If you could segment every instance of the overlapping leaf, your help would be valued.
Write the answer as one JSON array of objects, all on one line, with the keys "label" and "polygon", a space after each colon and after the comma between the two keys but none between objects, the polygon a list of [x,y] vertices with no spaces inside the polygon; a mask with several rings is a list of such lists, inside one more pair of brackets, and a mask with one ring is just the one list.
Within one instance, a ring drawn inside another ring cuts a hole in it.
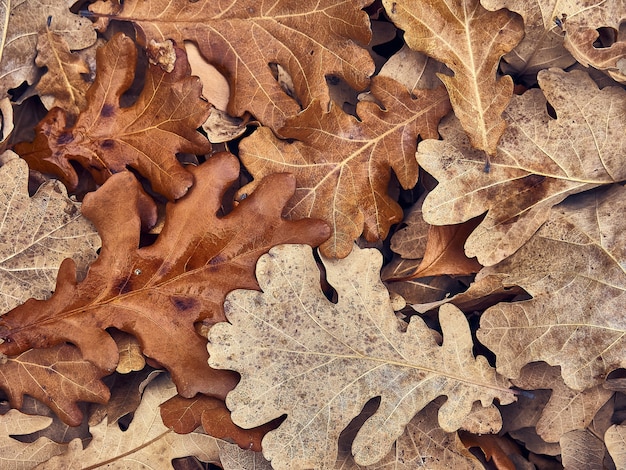
[{"label": "overlapping leaf", "polygon": [[204,122],[209,113],[209,105],[201,99],[201,85],[198,79],[189,76],[189,68],[182,50],[178,49],[175,69],[169,74],[156,65],[149,66],[145,75],[145,86],[136,102],[130,107],[120,108],[120,97],[131,86],[135,72],[136,48],[133,40],[119,33],[97,52],[97,73],[95,81],[87,92],[87,107],[78,117],[73,127],[67,128],[68,115],[62,110],[54,107],[38,125],[34,143],[17,145],[16,150],[34,169],[58,175],[71,190],[77,186],[78,177],[69,160],[78,162],[90,172],[98,183],[103,183],[110,175],[124,170],[128,164],[149,179],[154,189],[172,200],[183,196],[194,181],[191,175],[176,159],[175,152],[207,153],[211,145],[196,129]]},{"label": "overlapping leaf", "polygon": [[380,408],[364,424],[354,440],[352,452],[358,465],[371,465],[384,457],[413,416],[440,395],[454,396],[439,409],[439,425],[449,433],[459,428],[477,400],[487,407],[495,397],[505,404],[513,399],[506,382],[496,375],[483,356],[474,357],[469,329],[462,313],[452,306],[445,306],[440,312],[444,341],[438,345],[432,331],[418,318],[414,318],[403,333],[390,305],[388,293],[379,278],[381,255],[375,250],[356,249],[344,260],[323,259],[328,280],[338,293],[338,303],[330,303],[321,291],[318,270],[309,247],[287,245],[274,248],[257,262],[257,277],[263,293],[239,290],[228,295],[225,306],[228,323],[216,324],[209,332],[210,364],[214,367],[236,370],[242,375],[241,383],[226,397],[233,421],[243,427],[252,427],[287,413],[287,420],[263,439],[263,453],[276,469],[332,466],[336,460],[339,435],[371,397],[381,396]]},{"label": "overlapping leaf", "polygon": [[615,369],[626,366],[626,327],[623,316],[623,306],[626,289],[626,276],[624,272],[626,249],[623,242],[626,188],[616,185],[602,191],[581,195],[576,199],[562,203],[538,232],[514,255],[497,265],[483,270],[478,276],[496,273],[505,275],[504,285],[518,285],[534,297],[526,301],[499,304],[486,310],[482,316],[477,338],[496,354],[497,371],[511,378],[518,377],[523,366],[531,361],[544,361],[552,365],[559,365],[566,384],[574,390],[581,390],[601,383],[608,374]]},{"label": "overlapping leaf", "polygon": [[405,32],[404,39],[410,48],[423,52],[445,64],[454,72],[454,77],[438,74],[448,90],[454,111],[468,135],[473,146],[494,156],[499,139],[505,130],[506,124],[501,115],[511,99],[513,91],[513,80],[508,75],[497,79],[496,72],[501,56],[510,51],[523,38],[523,23],[520,17],[507,10],[490,12],[481,7],[479,0],[440,0],[425,2],[418,0],[383,0],[385,10],[393,22]]},{"label": "overlapping leaf", "polygon": [[204,321],[207,326],[224,319],[222,303],[227,292],[236,288],[255,288],[254,265],[260,255],[279,243],[319,243],[328,236],[328,228],[320,221],[305,220],[292,222],[281,219],[282,208],[294,191],[294,178],[284,174],[268,177],[251,197],[242,202],[233,212],[221,218],[216,217],[225,188],[238,176],[239,166],[234,156],[223,154],[190,171],[197,182],[185,198],[167,208],[166,221],[158,240],[151,246],[138,249],[140,224],[154,222],[156,209],[130,172],[116,174],[95,193],[87,196],[83,204],[83,213],[94,222],[103,240],[103,249],[82,282],[76,282],[74,263],[67,259],[61,266],[54,295],[47,301],[30,300],[2,317],[0,324],[1,352],[14,355],[33,347],[44,348],[69,340],[80,349],[84,358],[106,371],[114,371],[118,361],[118,346],[104,329],[112,327],[134,334],[140,341],[144,355],[154,359],[170,370],[181,394],[189,397],[201,392],[223,397],[236,381],[234,376],[224,371],[215,371],[208,367],[205,343],[194,327],[195,323]]},{"label": "overlapping leaf", "polygon": [[2,156],[8,160],[0,169],[0,257],[0,315],[32,297],[42,299],[47,298],[54,289],[56,273],[63,259],[69,256],[76,261],[79,274],[83,277],[88,263],[95,259],[97,250],[100,246],[100,240],[93,225],[80,214],[80,204],[69,199],[62,184],[57,181],[50,181],[43,184],[31,199],[28,194],[28,168],[25,162],[9,151]]},{"label": "overlapping leaf", "polygon": [[270,70],[270,64],[280,64],[292,78],[298,100],[305,108],[317,98],[325,109],[330,101],[326,79],[326,75],[338,75],[355,88],[361,90],[367,86],[369,77],[374,71],[373,61],[363,46],[368,43],[371,35],[367,14],[360,10],[372,0],[348,0],[340,2],[325,0],[313,3],[279,0],[270,4],[251,0],[235,0],[227,5],[209,0],[190,2],[186,0],[160,0],[148,2],[140,0],[127,0],[115,6],[104,2],[97,2],[89,8],[95,12],[105,12],[117,19],[133,22],[140,31],[146,42],[172,39],[179,44],[186,40],[195,42],[206,59],[225,73],[231,86],[231,98],[227,108],[231,115],[240,116],[247,110],[266,125],[278,130],[286,118],[299,112],[299,105],[283,91]]},{"label": "overlapping leaf", "polygon": [[[357,107],[359,120],[333,105],[329,113],[324,113],[323,105],[317,102],[295,117],[290,119],[279,132],[282,136],[296,142],[280,140],[274,136],[269,128],[261,128],[240,144],[241,158],[246,167],[257,180],[274,172],[289,172],[295,175],[297,183],[296,193],[286,208],[286,215],[290,218],[317,217],[327,222],[334,229],[331,238],[320,247],[325,256],[344,257],[350,252],[354,240],[363,232],[365,238],[371,241],[385,238],[391,225],[402,218],[402,208],[386,193],[393,169],[403,187],[409,188],[415,185],[419,170],[414,155],[418,136],[433,138],[437,136],[436,128],[439,121],[450,109],[445,89],[441,87],[435,90],[418,90],[413,98],[403,85],[391,79],[380,77],[372,81],[372,93],[384,105],[384,110],[372,102],[360,102]],[[254,185],[242,188],[241,193],[251,192]]]},{"label": "overlapping leaf", "polygon": [[[531,90],[513,99],[504,115],[509,125],[491,162],[490,170],[486,173],[483,154],[472,148],[454,117],[439,126],[444,141],[427,140],[419,143],[417,159],[420,165],[441,182],[426,198],[423,208],[424,219],[430,223],[440,225],[456,224],[477,216],[488,210],[486,217],[468,239],[464,247],[468,257],[476,256],[482,265],[495,264],[516,251],[539,227],[548,217],[550,207],[562,201],[567,195],[626,179],[626,163],[622,157],[626,142],[623,116],[626,112],[626,92],[616,86],[600,90],[585,72],[565,72],[555,68],[538,73],[541,90]],[[548,114],[546,100],[555,109],[556,119]]]}]

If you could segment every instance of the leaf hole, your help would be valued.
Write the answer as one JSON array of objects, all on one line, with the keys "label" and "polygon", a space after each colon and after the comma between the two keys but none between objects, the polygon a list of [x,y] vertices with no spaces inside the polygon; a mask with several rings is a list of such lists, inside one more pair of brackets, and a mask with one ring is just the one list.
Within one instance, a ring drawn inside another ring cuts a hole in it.
[{"label": "leaf hole", "polygon": [[617,41],[618,37],[618,32],[616,29],[609,27],[601,27],[595,30],[598,32],[598,37],[593,44],[594,48],[599,49],[608,48],[612,46]]},{"label": "leaf hole", "polygon": [[546,102],[546,110],[549,116],[553,119],[557,119],[557,115],[555,110],[553,106],[548,102]]}]

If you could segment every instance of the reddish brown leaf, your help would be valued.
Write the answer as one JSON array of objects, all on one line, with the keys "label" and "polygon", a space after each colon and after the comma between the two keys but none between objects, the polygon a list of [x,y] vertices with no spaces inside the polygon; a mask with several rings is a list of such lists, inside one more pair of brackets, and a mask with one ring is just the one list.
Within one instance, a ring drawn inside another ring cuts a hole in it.
[{"label": "reddish brown leaf", "polygon": [[201,84],[198,79],[189,76],[189,68],[183,50],[176,49],[177,58],[174,70],[169,74],[156,65],[149,65],[145,75],[145,86],[137,101],[130,107],[120,108],[120,97],[131,85],[135,76],[136,48],[133,40],[119,33],[97,52],[97,71],[96,80],[86,93],[87,109],[80,114],[72,127],[67,129],[68,117],[63,110],[54,107],[39,124],[34,142],[17,145],[16,150],[34,169],[59,176],[71,190],[78,185],[78,177],[69,160],[78,162],[90,172],[98,183],[102,183],[113,174],[123,170],[130,165],[149,179],[154,189],[172,200],[183,196],[194,181],[191,174],[183,168],[175,158],[176,152],[207,153],[211,145],[196,129],[205,121],[209,113],[209,104],[201,99]]},{"label": "reddish brown leaf", "polygon": [[176,395],[160,406],[163,423],[177,433],[187,434],[195,430],[198,426],[202,425],[206,433],[216,438],[232,440],[244,449],[250,449],[257,452],[261,450],[261,440],[267,432],[278,426],[271,423],[249,429],[243,429],[233,423],[230,417],[230,412],[223,401],[206,395],[199,395],[193,398],[186,398]]},{"label": "reddish brown leaf", "polygon": [[[285,210],[289,218],[318,217],[330,224],[333,229],[332,237],[320,247],[325,256],[342,258],[350,253],[354,241],[362,232],[367,240],[374,241],[385,238],[391,225],[402,220],[402,210],[396,201],[387,194],[392,168],[403,188],[410,188],[417,182],[418,170],[415,154],[418,134],[424,138],[436,138],[438,121],[451,109],[445,89],[441,87],[435,90],[418,90],[413,98],[403,85],[390,78],[378,77],[372,81],[372,92],[383,105],[384,111],[374,102],[361,102],[357,107],[358,120],[335,106],[326,114],[321,103],[317,102],[287,122],[279,132],[284,138],[295,139],[293,143],[277,139],[268,128],[261,128],[240,144],[241,159],[248,170],[258,179],[275,172],[287,171],[296,175],[297,191]],[[251,191],[256,182],[241,191]]]},{"label": "reddish brown leaf", "polygon": [[271,247],[283,243],[303,243],[318,244],[328,237],[329,229],[323,222],[314,220],[288,221],[281,218],[282,209],[295,190],[295,178],[286,174],[276,174],[265,179],[254,194],[245,200],[229,214],[221,218],[216,217],[225,189],[239,174],[239,164],[231,154],[220,154],[190,171],[197,182],[185,197],[167,206],[165,226],[154,245],[138,248],[141,219],[155,221],[154,203],[143,192],[132,174],[125,172],[112,176],[97,192],[86,195],[82,210],[94,223],[103,240],[103,249],[82,283],[76,281],[74,263],[66,259],[59,270],[56,293],[47,301],[30,300],[3,316],[0,322],[1,352],[14,355],[32,347],[49,347],[64,341],[72,342],[81,350],[83,357],[109,373],[115,369],[119,356],[117,345],[105,330],[111,326],[138,337],[145,356],[155,359],[170,371],[181,395],[191,397],[200,392],[223,398],[236,382],[236,374],[228,371],[215,371],[207,365],[206,340],[195,331],[195,324],[200,321],[207,325],[224,320],[223,301],[228,292],[236,288],[258,289],[253,272],[257,259]]},{"label": "reddish brown leaf", "polygon": [[484,454],[487,461],[493,461],[497,469],[502,470],[516,470],[516,467],[507,454],[512,452],[519,454],[519,449],[511,442],[507,438],[491,434],[478,435],[460,431],[459,436],[464,445],[469,449],[473,447],[479,447]]},{"label": "reddish brown leaf", "polygon": [[31,349],[7,359],[0,367],[0,387],[6,391],[12,407],[20,409],[22,407],[24,395],[27,394],[41,401],[51,408],[65,423],[76,426],[82,422],[82,413],[77,404],[78,400],[104,404],[109,398],[109,390],[100,380],[104,373],[92,364],[82,359],[79,351],[71,345],[62,344],[48,349]]}]

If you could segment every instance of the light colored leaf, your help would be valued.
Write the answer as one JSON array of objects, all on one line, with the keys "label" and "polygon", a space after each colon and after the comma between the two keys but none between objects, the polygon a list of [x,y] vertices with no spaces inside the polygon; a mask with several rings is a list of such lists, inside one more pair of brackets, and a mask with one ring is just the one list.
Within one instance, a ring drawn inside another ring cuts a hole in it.
[{"label": "light colored leaf", "polygon": [[501,115],[511,99],[513,91],[513,80],[508,76],[497,78],[496,73],[501,56],[510,51],[523,38],[523,23],[520,17],[506,9],[491,13],[480,6],[479,0],[437,0],[425,2],[420,0],[382,0],[386,11],[392,21],[405,32],[404,39],[411,49],[423,52],[448,66],[455,76],[437,75],[447,88],[454,111],[468,135],[473,147],[495,155],[498,142],[507,126]]},{"label": "light colored leaf", "polygon": [[[425,140],[418,145],[418,163],[439,181],[439,185],[427,195],[423,208],[425,222],[440,225],[457,224],[488,211],[483,221],[467,240],[465,250],[468,257],[476,256],[483,266],[493,265],[515,252],[546,221],[552,206],[562,201],[567,195],[626,179],[626,165],[621,149],[626,148],[625,127],[623,116],[626,112],[626,91],[619,87],[598,88],[588,75],[579,71],[565,72],[558,69],[540,71],[538,78],[542,90],[532,89],[520,96],[515,96],[504,115],[509,125],[499,144],[497,154],[491,158],[490,168],[486,169],[483,155],[471,147],[454,118],[445,119],[439,128],[443,141]],[[556,120],[547,113],[546,99],[556,111]]]},{"label": "light colored leaf", "polygon": [[413,317],[406,332],[402,331],[390,305],[388,293],[379,278],[381,255],[377,250],[355,248],[345,260],[323,259],[328,281],[338,292],[337,304],[326,300],[319,283],[319,272],[310,248],[300,245],[284,245],[274,248],[257,262],[257,279],[263,292],[239,290],[228,294],[224,309],[230,323],[215,324],[209,332],[210,366],[238,371],[243,378],[227,398],[233,421],[243,427],[255,426],[287,413],[287,417],[277,430],[269,432],[263,440],[263,452],[276,469],[332,466],[337,458],[337,441],[340,433],[372,397],[381,396],[381,405],[374,415],[367,420],[355,438],[352,450],[358,465],[372,465],[384,457],[414,415],[439,396],[446,395],[450,397],[439,410],[439,424],[444,431],[452,432],[459,428],[477,400],[487,407],[496,396],[502,403],[510,403],[515,398],[482,356],[474,357],[468,325],[462,313],[452,306],[445,306],[438,312],[443,332],[443,344],[438,344],[433,333],[419,317]]},{"label": "light colored leaf", "polygon": [[601,439],[586,430],[576,430],[563,435],[560,441],[562,453],[561,457],[564,468],[568,470],[604,470],[604,457],[606,450],[604,444]]},{"label": "light colored leaf", "polygon": [[48,298],[54,289],[57,271],[63,259],[70,257],[75,260],[80,277],[84,276],[88,264],[96,258],[96,251],[100,246],[100,240],[95,228],[80,212],[80,204],[69,199],[63,185],[57,181],[50,181],[43,184],[31,199],[28,194],[28,165],[11,152],[3,156],[8,160],[0,169],[0,235],[0,315],[32,297],[43,299]]},{"label": "light colored leaf", "polygon": [[605,445],[617,468],[626,468],[626,425],[612,425],[606,432],[604,436]]}]

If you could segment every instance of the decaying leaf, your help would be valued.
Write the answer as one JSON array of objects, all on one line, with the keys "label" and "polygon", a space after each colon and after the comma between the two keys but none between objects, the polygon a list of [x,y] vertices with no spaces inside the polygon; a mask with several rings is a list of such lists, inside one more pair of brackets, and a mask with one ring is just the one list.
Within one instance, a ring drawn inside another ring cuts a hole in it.
[{"label": "decaying leaf", "polygon": [[561,438],[561,445],[563,466],[568,470],[604,470],[605,468],[603,464],[605,452],[605,447],[601,439],[590,432],[586,430],[580,430],[576,431],[570,431]]},{"label": "decaying leaf", "polygon": [[626,467],[626,426],[622,424],[623,425],[613,425],[605,432],[604,439],[605,445],[615,464],[616,468],[622,468]]},{"label": "decaying leaf", "polygon": [[626,366],[625,328],[622,310],[626,281],[624,270],[626,251],[622,238],[625,229],[623,214],[626,203],[626,188],[618,184],[566,200],[553,211],[548,220],[530,240],[512,256],[495,266],[483,270],[479,275],[504,274],[504,285],[517,285],[526,290],[534,298],[525,301],[499,304],[486,310],[482,315],[478,339],[496,354],[497,370],[509,378],[519,378],[521,368],[531,361],[544,361],[551,365],[560,365],[563,378],[567,386],[578,391],[600,384],[612,370]]},{"label": "decaying leaf", "polygon": [[[285,214],[290,218],[317,217],[327,222],[333,228],[332,237],[321,246],[321,251],[327,256],[343,258],[349,254],[354,241],[362,232],[367,240],[374,241],[385,238],[391,225],[402,218],[402,208],[386,193],[393,169],[402,187],[409,188],[417,183],[418,169],[414,154],[418,135],[427,138],[437,137],[437,123],[449,110],[449,103],[445,89],[419,90],[413,98],[402,84],[388,78],[377,78],[372,81],[372,93],[384,105],[384,110],[373,102],[359,102],[356,112],[360,121],[335,106],[326,114],[322,103],[316,102],[300,114],[290,119],[279,132],[283,137],[296,140],[292,142],[277,139],[268,128],[261,128],[240,144],[242,162],[257,180],[274,172],[289,172],[295,175],[297,183],[296,193],[287,206]],[[239,193],[248,193],[254,188],[254,183],[241,189]]]},{"label": "decaying leaf", "polygon": [[386,12],[397,26],[405,31],[404,39],[411,49],[423,52],[448,66],[454,73],[453,77],[442,74],[437,74],[447,88],[454,111],[468,135],[473,147],[485,151],[489,155],[495,155],[498,142],[507,126],[501,115],[509,103],[513,92],[513,80],[508,76],[497,78],[496,73],[500,58],[512,49],[523,38],[523,23],[520,17],[507,10],[492,12],[485,10],[478,0],[440,0],[425,2],[418,0],[383,0]]},{"label": "decaying leaf", "polygon": [[23,0],[16,2],[2,2],[0,9],[0,31],[1,35],[0,44],[0,88],[2,97],[6,96],[8,90],[17,87],[24,81],[33,84],[37,76],[37,68],[35,62],[37,40],[39,33],[48,27],[49,30],[62,36],[74,51],[88,47],[96,41],[96,33],[90,21],[72,13],[69,8],[74,4],[76,0],[69,0],[52,2],[45,0]]},{"label": "decaying leaf", "polygon": [[[623,116],[626,112],[626,93],[622,88],[610,87],[599,90],[587,74],[579,71],[565,72],[557,69],[539,72],[538,79],[542,90],[532,89],[520,96],[515,96],[505,114],[508,127],[500,142],[497,154],[491,158],[490,170],[486,172],[482,153],[472,148],[455,118],[445,119],[439,128],[443,141],[427,140],[418,144],[418,163],[439,181],[439,185],[427,195],[423,208],[423,217],[429,223],[440,225],[457,224],[488,211],[484,219],[464,244],[467,257],[476,256],[483,266],[495,264],[515,252],[540,226],[548,217],[552,206],[562,201],[567,195],[626,179],[626,163],[620,150],[626,146]],[[555,110],[556,119],[550,116],[546,108],[546,99]]]},{"label": "decaying leaf", "polygon": [[286,118],[299,112],[299,105],[283,91],[271,73],[269,63],[279,63],[292,78],[298,100],[306,107],[315,100],[320,100],[323,109],[328,107],[330,99],[325,76],[339,73],[353,88],[360,90],[365,88],[374,69],[373,61],[363,46],[369,42],[371,33],[367,14],[360,9],[372,0],[350,0],[339,3],[333,0],[323,0],[315,3],[280,0],[271,4],[260,3],[255,0],[236,0],[227,5],[208,0],[192,2],[185,0],[159,0],[147,2],[140,0],[127,0],[108,6],[101,0],[89,8],[93,11],[108,11],[115,19],[133,22],[146,42],[153,40],[159,42],[169,38],[181,45],[185,40],[195,42],[206,60],[225,73],[231,87],[231,94],[227,111],[234,116],[240,116],[246,111],[251,112],[260,122],[277,130],[282,126]]},{"label": "decaying leaf", "polygon": [[123,432],[116,423],[108,424],[107,419],[95,426],[91,426],[92,441],[84,448],[80,439],[75,439],[69,444],[66,452],[50,459],[36,468],[40,470],[77,470],[101,467],[128,469],[142,468],[171,469],[171,459],[193,455],[205,462],[219,463],[219,441],[212,437],[198,433],[184,435],[176,434],[164,425],[159,414],[159,405],[176,394],[176,388],[164,373],[158,377],[146,388],[141,401],[127,430]]},{"label": "decaying leaf", "polygon": [[443,84],[436,74],[443,73],[450,73],[449,69],[443,64],[421,52],[415,51],[404,45],[398,52],[388,59],[382,67],[378,75],[389,77],[404,84],[411,94],[420,89],[434,89]]},{"label": "decaying leaf", "polygon": [[85,60],[77,54],[71,52],[68,44],[64,37],[46,28],[43,33],[39,35],[37,42],[37,51],[36,64],[40,67],[46,67],[47,71],[38,82],[36,87],[42,100],[48,109],[58,106],[65,110],[69,116],[76,116],[85,108],[87,104],[85,95],[90,85],[89,77],[91,70]]},{"label": "decaying leaf", "polygon": [[105,371],[112,372],[118,364],[119,354],[117,345],[104,329],[114,327],[139,338],[144,355],[157,361],[170,371],[181,395],[191,397],[200,391],[222,398],[236,383],[235,374],[213,370],[207,364],[206,340],[196,332],[193,324],[204,321],[206,326],[224,319],[222,304],[226,293],[237,288],[258,288],[253,275],[257,258],[275,244],[295,242],[317,244],[328,237],[328,228],[319,220],[286,221],[280,217],[283,207],[294,191],[294,178],[285,174],[268,176],[255,192],[228,215],[218,219],[216,215],[227,187],[239,174],[239,164],[231,154],[220,154],[190,172],[196,183],[186,197],[167,207],[165,225],[157,241],[152,245],[138,249],[141,224],[152,225],[156,217],[154,203],[141,189],[135,177],[129,171],[114,175],[99,190],[85,197],[82,209],[84,214],[93,221],[103,240],[102,250],[83,281],[76,282],[74,262],[66,259],[60,267],[55,294],[47,301],[30,300],[0,318],[0,335],[5,341],[0,347],[0,352],[14,356],[31,347],[45,348],[68,340],[81,350],[83,357]]},{"label": "decaying leaf", "polygon": [[150,65],[145,75],[145,85],[137,101],[130,107],[120,107],[120,96],[131,86],[135,72],[136,44],[124,34],[118,34],[97,51],[97,72],[95,81],[87,92],[87,107],[78,117],[73,127],[67,128],[68,115],[62,110],[54,107],[38,125],[34,143],[24,143],[16,146],[16,150],[34,169],[59,176],[72,191],[78,183],[78,177],[69,160],[75,161],[85,167],[100,185],[113,174],[124,170],[128,164],[149,179],[154,190],[173,200],[184,195],[193,182],[192,176],[175,158],[175,152],[207,153],[211,145],[196,129],[205,121],[209,113],[209,104],[200,98],[201,85],[198,79],[189,76],[189,68],[182,49],[177,49],[176,68],[169,74],[156,65]]},{"label": "decaying leaf", "polygon": [[341,432],[372,397],[381,396],[380,408],[364,424],[354,440],[352,451],[357,465],[372,465],[384,457],[413,416],[438,396],[454,394],[439,410],[439,426],[451,433],[460,427],[477,400],[487,407],[494,398],[509,404],[515,398],[482,356],[474,357],[468,325],[461,312],[452,306],[445,306],[438,312],[443,334],[443,345],[438,345],[432,332],[420,318],[413,317],[406,332],[402,331],[390,305],[388,293],[379,277],[381,258],[379,251],[354,249],[344,260],[323,259],[328,281],[338,292],[337,304],[328,301],[321,290],[318,269],[309,247],[285,245],[273,248],[257,262],[257,278],[263,292],[239,290],[227,295],[225,310],[229,323],[215,324],[209,333],[210,365],[238,371],[243,378],[226,400],[234,422],[243,427],[256,426],[287,413],[285,421],[263,439],[263,453],[276,469],[331,466],[337,458],[337,441]]},{"label": "decaying leaf", "polygon": [[96,251],[100,246],[100,240],[93,225],[80,214],[80,204],[69,199],[62,184],[57,181],[50,181],[43,184],[31,199],[28,194],[28,168],[26,163],[8,150],[3,156],[6,162],[0,169],[0,217],[2,221],[0,228],[0,315],[32,297],[42,299],[49,297],[54,288],[56,273],[63,259],[70,256],[76,263],[80,278],[84,277],[87,266],[96,256]]}]

